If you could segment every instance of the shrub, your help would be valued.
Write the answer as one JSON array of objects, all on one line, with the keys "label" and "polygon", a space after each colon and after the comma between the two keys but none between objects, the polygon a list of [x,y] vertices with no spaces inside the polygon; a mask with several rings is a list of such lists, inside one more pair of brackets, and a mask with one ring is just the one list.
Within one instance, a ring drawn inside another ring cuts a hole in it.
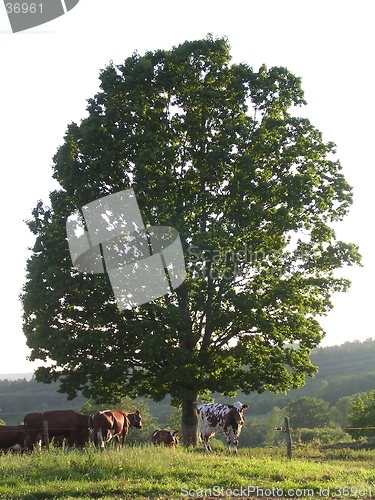
[{"label": "shrub", "polygon": [[292,440],[298,442],[305,444],[313,442],[323,444],[331,444],[339,442],[350,442],[352,439],[350,435],[340,428],[325,427],[323,428],[300,428],[293,431],[292,436]]}]

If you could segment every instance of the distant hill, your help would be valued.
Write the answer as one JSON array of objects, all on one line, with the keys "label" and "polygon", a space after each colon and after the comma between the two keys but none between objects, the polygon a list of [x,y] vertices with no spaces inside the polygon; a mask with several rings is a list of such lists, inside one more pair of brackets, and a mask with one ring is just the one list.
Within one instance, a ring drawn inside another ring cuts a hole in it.
[{"label": "distant hill", "polygon": [[311,362],[319,367],[319,376],[327,379],[336,378],[343,375],[353,375],[375,370],[375,339],[368,339],[362,342],[358,341],[350,342],[346,342],[338,346],[321,347],[313,350],[311,354]]},{"label": "distant hill", "polygon": [[23,373],[5,374],[0,374],[0,380],[17,380],[22,379],[31,380],[32,376],[33,378],[33,373],[31,372],[27,373]]},{"label": "distant hill", "polygon": [[[244,403],[250,404],[253,414],[261,415],[268,413],[275,406],[284,407],[292,400],[305,396],[314,397],[323,399],[333,406],[337,403],[340,398],[375,389],[375,339],[369,339],[363,342],[356,341],[352,342],[347,342],[341,345],[318,348],[312,351],[311,356],[312,363],[319,368],[314,378],[306,378],[306,384],[297,390],[289,391],[286,395],[269,393],[244,395],[240,392],[237,397]],[[222,400],[223,396],[217,395],[216,401]]]},{"label": "distant hill", "polygon": [[84,398],[80,396],[71,401],[68,401],[66,395],[58,392],[59,383],[43,384],[38,382],[33,379],[27,380],[24,376],[16,380],[12,380],[8,374],[6,379],[0,380],[0,418],[8,425],[16,425],[20,424],[27,413],[52,409],[70,409],[79,410],[85,402]]},{"label": "distant hill", "polygon": [[[269,393],[244,395],[240,392],[235,399],[250,405],[252,415],[263,415],[269,413],[274,406],[284,407],[292,400],[304,396],[323,398],[333,407],[340,398],[375,389],[375,339],[369,339],[363,342],[347,342],[342,345],[318,348],[311,353],[312,364],[318,366],[319,370],[314,378],[307,378],[306,383],[301,389],[290,391],[287,395]],[[83,405],[85,400],[81,395],[72,401],[67,400],[66,395],[57,392],[59,386],[57,382],[47,385],[36,382],[32,377],[32,373],[24,373],[0,375],[0,419],[4,420],[8,425],[15,425],[20,423],[26,413],[51,409],[72,409],[79,410]],[[170,405],[170,398],[166,397],[163,401],[156,403],[149,399],[139,398],[149,405],[151,414],[157,418],[160,425],[166,425],[168,417],[174,410]],[[215,402],[227,402],[229,398],[214,393]]]}]

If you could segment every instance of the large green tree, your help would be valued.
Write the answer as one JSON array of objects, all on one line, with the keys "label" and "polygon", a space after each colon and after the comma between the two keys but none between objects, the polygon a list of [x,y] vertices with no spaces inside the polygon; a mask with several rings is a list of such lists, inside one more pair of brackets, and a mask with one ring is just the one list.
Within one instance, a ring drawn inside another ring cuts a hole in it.
[{"label": "large green tree", "polygon": [[[335,269],[360,262],[356,245],[337,241],[331,224],[343,218],[352,202],[352,191],[342,175],[340,163],[334,158],[335,144],[323,142],[321,133],[305,118],[298,118],[293,110],[305,103],[300,79],[282,67],[253,69],[245,63],[232,65],[228,40],[208,38],[184,43],[172,49],[131,55],[122,65],[110,64],[100,72],[100,91],[87,102],[88,118],[69,124],[63,143],[53,159],[53,175],[62,188],[51,193],[48,206],[39,201],[28,224],[37,239],[27,266],[27,277],[22,296],[24,311],[24,329],[32,360],[48,360],[48,366],[37,369],[36,379],[46,382],[60,379],[62,391],[73,397],[79,390],[98,401],[115,401],[127,396],[144,395],[159,401],[169,393],[174,404],[181,406],[184,443],[197,443],[196,399],[213,391],[232,396],[238,391],[285,391],[299,386],[316,371],[309,358],[310,350],[319,344],[324,333],[316,317],[330,311],[332,292],[348,290],[349,281],[335,276]],[[187,278],[173,293],[131,310],[118,310],[107,275],[82,273],[73,269],[66,238],[66,217],[84,205],[98,198],[130,188],[134,190],[145,224],[172,227],[179,231],[186,261]]]}]

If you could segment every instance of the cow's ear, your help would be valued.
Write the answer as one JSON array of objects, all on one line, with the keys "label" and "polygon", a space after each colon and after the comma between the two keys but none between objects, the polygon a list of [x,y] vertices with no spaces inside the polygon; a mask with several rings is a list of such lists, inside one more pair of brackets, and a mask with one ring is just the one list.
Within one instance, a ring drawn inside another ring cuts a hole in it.
[{"label": "cow's ear", "polygon": [[174,434],[178,434],[178,432],[180,431],[176,430],[175,429]]},{"label": "cow's ear", "polygon": [[140,412],[138,408],[136,411],[136,415],[140,415]]},{"label": "cow's ear", "polygon": [[245,410],[249,408],[249,405],[245,404],[242,405],[242,410]]}]

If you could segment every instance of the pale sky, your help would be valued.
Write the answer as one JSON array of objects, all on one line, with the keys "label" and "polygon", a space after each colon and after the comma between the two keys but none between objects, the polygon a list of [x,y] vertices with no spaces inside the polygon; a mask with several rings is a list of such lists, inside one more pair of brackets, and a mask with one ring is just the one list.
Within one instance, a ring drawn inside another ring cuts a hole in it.
[{"label": "pale sky", "polygon": [[79,4],[64,16],[28,31],[12,34],[4,6],[0,4],[0,146],[0,162],[3,188],[1,193],[2,261],[0,374],[31,372],[39,363],[31,364],[26,358],[29,352],[22,331],[21,306],[18,297],[24,282],[27,248],[33,244],[33,238],[25,223],[39,198],[48,203],[48,193],[58,186],[52,179],[52,157],[60,146],[69,121],[79,122],[86,114],[86,100],[99,90],[99,71],[112,60],[119,65],[136,50],[141,54],[148,50],[169,49],[185,41],[204,38],[209,34],[228,37],[234,62],[246,62],[256,70],[264,63],[267,67],[283,66],[302,78],[302,85],[308,105],[300,110],[323,134],[324,141],[335,141],[345,177],[354,189],[354,203],[349,216],[336,228],[337,236],[347,242],[354,242],[360,246],[364,267],[345,269],[340,273],[353,281],[350,292],[333,296],[334,310],[321,322],[327,333],[322,346],[375,337],[372,319],[373,282],[375,265],[372,253],[374,162],[374,55],[373,7],[370,1],[349,2],[320,0],[290,1],[270,0],[266,2],[244,0],[221,4],[216,1],[198,1],[182,2],[170,1],[80,0]]}]

